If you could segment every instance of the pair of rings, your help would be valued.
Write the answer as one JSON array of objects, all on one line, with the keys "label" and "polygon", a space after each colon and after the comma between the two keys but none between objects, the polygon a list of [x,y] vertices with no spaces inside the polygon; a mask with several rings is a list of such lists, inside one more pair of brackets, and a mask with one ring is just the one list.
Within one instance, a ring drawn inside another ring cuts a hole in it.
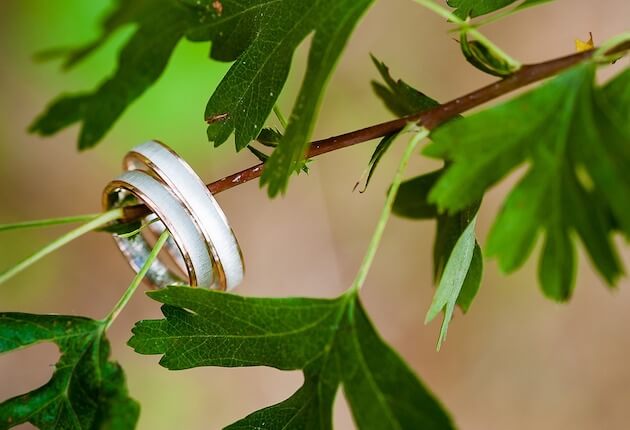
[{"label": "pair of rings", "polygon": [[[144,203],[153,212],[143,220],[152,234],[158,235],[167,229],[170,234],[165,247],[177,270],[172,270],[160,256],[152,264],[145,277],[154,288],[161,288],[171,285],[187,285],[222,290],[231,290],[241,283],[244,273],[244,265],[240,248],[223,212],[203,182],[188,164],[166,145],[156,141],[150,141],[132,149],[124,158],[123,167],[126,171],[108,184],[103,193],[103,208],[107,210],[137,203]],[[151,251],[151,245],[146,234],[139,233],[129,237],[114,234],[117,245],[137,273],[146,262]]]}]

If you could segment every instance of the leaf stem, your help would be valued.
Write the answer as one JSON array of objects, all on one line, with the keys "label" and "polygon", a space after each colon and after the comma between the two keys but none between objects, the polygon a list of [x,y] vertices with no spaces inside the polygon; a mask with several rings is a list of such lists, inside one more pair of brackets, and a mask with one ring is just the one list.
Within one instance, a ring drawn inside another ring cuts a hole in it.
[{"label": "leaf stem", "polygon": [[428,136],[431,131],[414,123],[410,123],[401,131],[401,135],[407,131],[415,132],[404,153],[388,191],[386,201],[369,244],[364,258],[353,283],[347,292],[350,294],[356,294],[360,289],[364,283],[375,256],[381,240],[388,220],[391,214],[394,201],[399,188],[402,181],[402,177],[410,158],[414,152],[419,142]]},{"label": "leaf stem", "polygon": [[604,64],[609,62],[613,62],[625,55],[630,48],[630,32],[626,32],[615,36],[603,43],[593,54],[593,61],[597,63]]},{"label": "leaf stem", "polygon": [[144,264],[138,272],[123,295],[106,317],[102,320],[104,324],[104,329],[107,330],[129,301],[140,284],[169,237],[169,231],[164,231],[160,236]]},{"label": "leaf stem", "polygon": [[479,31],[476,27],[458,17],[448,10],[430,0],[413,0],[428,9],[450,21],[458,25],[461,31],[465,32],[473,36],[478,41],[494,52],[497,56],[503,59],[510,67],[514,71],[518,70],[522,67],[521,63],[510,56]]},{"label": "leaf stem", "polygon": [[72,216],[56,218],[37,220],[27,221],[14,223],[0,224],[0,232],[23,229],[44,227],[64,224],[86,222],[90,221],[101,215],[100,213],[94,214]]},{"label": "leaf stem", "polygon": [[278,105],[274,103],[273,110],[273,111],[284,130],[285,131],[286,131],[288,124],[288,122],[286,118],[281,111]]},{"label": "leaf stem", "polygon": [[134,236],[140,233],[146,228],[150,226],[150,225],[160,221],[161,220],[157,217],[147,222],[143,222],[140,227],[130,232],[117,234],[118,237],[125,238],[129,238]]},{"label": "leaf stem", "polygon": [[534,6],[534,4],[527,6],[522,6],[528,2],[524,2],[512,8],[505,8],[498,11],[490,15],[487,15],[482,18],[476,19],[474,24],[469,24],[470,27],[474,28],[478,28],[499,21],[527,8]]},{"label": "leaf stem", "polygon": [[117,208],[104,213],[97,216],[85,224],[63,235],[12,267],[0,274],[0,285],[32,265],[44,257],[77,238],[95,229],[103,226],[123,216],[123,208]]}]

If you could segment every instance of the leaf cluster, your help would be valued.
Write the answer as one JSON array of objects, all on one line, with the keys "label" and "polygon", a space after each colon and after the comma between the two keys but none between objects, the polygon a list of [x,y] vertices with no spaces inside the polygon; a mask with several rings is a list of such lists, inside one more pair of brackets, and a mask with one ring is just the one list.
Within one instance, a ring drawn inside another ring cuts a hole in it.
[{"label": "leaf cluster", "polygon": [[93,91],[59,96],[32,125],[31,131],[47,136],[77,122],[82,124],[79,139],[79,149],[90,148],[99,142],[128,106],[153,84],[163,72],[173,51],[181,39],[197,42],[212,42],[211,58],[220,61],[233,61],[232,65],[209,99],[205,112],[208,139],[218,146],[225,142],[234,131],[237,151],[243,149],[258,136],[283,87],[288,75],[294,50],[309,34],[313,34],[306,73],[284,136],[268,161],[262,181],[269,185],[269,195],[275,195],[284,190],[290,175],[301,168],[323,91],[336,62],[355,25],[373,0],[319,0],[308,2],[300,0],[259,0],[244,2],[233,0],[118,0],[116,7],[103,23],[102,35],[94,42],[66,53],[64,65],[71,68],[101,46],[119,28],[134,24],[136,29],[119,54],[117,71]]},{"label": "leaf cluster", "polygon": [[613,285],[623,271],[611,238],[613,231],[620,231],[627,239],[630,234],[630,202],[624,196],[630,195],[630,178],[627,173],[630,168],[630,71],[626,70],[603,87],[598,87],[594,81],[596,66],[590,62],[567,71],[545,84],[514,99],[465,118],[449,122],[431,134],[432,143],[424,150],[424,154],[448,161],[450,167],[430,191],[429,200],[442,210],[454,213],[479,200],[487,189],[521,166],[527,166],[527,172],[508,196],[488,238],[487,253],[496,256],[503,271],[511,271],[521,266],[531,252],[541,231],[546,233],[539,265],[539,278],[544,293],[550,298],[561,301],[569,299],[573,288],[576,269],[574,234],[579,237],[595,267],[609,284]]}]

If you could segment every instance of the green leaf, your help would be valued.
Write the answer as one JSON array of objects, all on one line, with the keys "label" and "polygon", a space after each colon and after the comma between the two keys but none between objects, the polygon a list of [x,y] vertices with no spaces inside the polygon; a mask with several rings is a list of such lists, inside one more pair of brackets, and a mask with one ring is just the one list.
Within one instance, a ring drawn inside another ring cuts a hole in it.
[{"label": "green leaf", "polygon": [[453,314],[454,309],[463,286],[469,273],[469,269],[473,260],[474,251],[478,248],[475,238],[475,230],[476,218],[473,218],[468,225],[457,241],[452,251],[446,264],[441,277],[430,308],[427,313],[425,323],[431,322],[443,309],[445,313],[438,342],[438,350],[446,338],[448,327]]},{"label": "green leaf", "polygon": [[412,178],[402,183],[396,196],[392,209],[395,214],[399,216],[414,219],[432,219],[438,217],[437,207],[433,204],[428,202],[428,196],[431,189],[443,173],[443,168],[435,171]]},{"label": "green leaf", "polygon": [[445,267],[458,240],[475,216],[481,201],[477,201],[455,214],[441,213],[437,214],[437,230],[433,253],[434,255],[434,278],[437,283],[441,277]]},{"label": "green leaf", "polygon": [[376,147],[371,157],[367,167],[363,173],[361,178],[356,183],[354,189],[355,189],[359,186],[361,181],[365,176],[365,183],[363,187],[360,191],[361,193],[365,192],[369,184],[375,170],[386,151],[390,148],[391,144],[395,141],[399,134],[400,133],[393,133],[382,138],[378,145]]},{"label": "green leaf", "polygon": [[128,396],[123,369],[116,363],[109,361],[109,343],[104,335],[104,322],[79,317],[48,315],[35,315],[19,313],[0,313],[0,353],[5,353],[43,342],[54,342],[59,348],[61,355],[51,379],[45,385],[30,392],[7,400],[0,404],[0,429],[6,429],[28,422],[42,429],[80,429],[97,428],[120,430],[135,428],[139,413],[139,405]]},{"label": "green leaf", "polygon": [[[252,56],[245,55],[237,63],[218,87],[208,105],[206,113],[230,111],[235,113],[234,122],[215,130],[209,129],[209,138],[218,142],[226,139],[232,127],[236,126],[237,148],[255,135],[274,103],[288,72],[292,52],[309,33],[315,32],[310,49],[306,74],[292,112],[285,136],[271,156],[261,178],[261,184],[267,184],[269,196],[274,196],[285,190],[290,176],[301,168],[304,157],[309,146],[309,140],[324,88],[340,54],[360,16],[366,11],[372,0],[320,0],[306,4],[300,0],[284,0],[275,5],[276,21],[260,28],[261,32],[257,37],[258,44],[254,43],[246,53],[252,51]],[[252,105],[262,110],[261,115],[242,115],[241,110],[252,110]],[[248,91],[236,102],[235,93],[246,84]],[[262,64],[258,69],[251,65]]]},{"label": "green leaf", "polygon": [[[272,128],[264,128],[259,135],[256,140],[258,142],[265,146],[275,148],[283,137],[281,133],[277,130]],[[266,163],[270,156],[256,148],[251,144],[246,147],[251,153],[257,157],[260,162]],[[301,171],[307,174],[309,173],[308,163],[312,160],[308,159],[303,161]]]},{"label": "green leaf", "polygon": [[76,94],[65,94],[54,100],[30,127],[30,131],[43,135],[50,135],[77,122],[82,123],[78,143],[79,149],[87,149],[98,143],[128,106],[156,81],[163,72],[176,45],[192,26],[199,25],[197,16],[194,11],[174,0],[138,0],[130,1],[118,0],[116,7],[103,23],[102,35],[94,42],[70,52],[66,58],[65,65],[69,67],[79,62],[100,47],[117,29],[132,24],[136,24],[136,30],[120,52],[117,70],[95,90]]},{"label": "green leaf", "polygon": [[[453,13],[461,19],[466,19],[468,16],[472,18],[490,13],[503,8],[516,2],[518,0],[447,0],[448,5],[456,9]],[[552,1],[553,0],[525,0],[525,1],[516,6],[511,12],[515,12],[523,9]]]},{"label": "green leaf", "polygon": [[401,80],[395,80],[391,75],[387,66],[373,55],[371,57],[373,62],[386,85],[384,85],[376,81],[372,81],[372,87],[377,96],[379,97],[390,111],[397,116],[401,117],[420,112],[439,106],[439,102],[422,93]]},{"label": "green leaf", "polygon": [[467,274],[458,296],[457,299],[457,304],[463,313],[467,313],[478,291],[481,284],[483,273],[483,261],[481,249],[478,243],[476,241],[472,259],[468,268]]},{"label": "green leaf", "polygon": [[503,8],[513,3],[518,0],[447,0],[447,4],[451,7],[455,9],[453,13],[461,19],[465,19],[469,17],[473,18],[478,16],[487,14]]},{"label": "green leaf", "polygon": [[264,180],[271,183],[270,192],[275,194],[284,187],[291,172],[301,167],[323,90],[335,64],[356,23],[373,0],[320,0],[308,3],[298,0],[256,0],[243,3],[235,0],[119,0],[116,7],[103,24],[102,36],[93,42],[68,54],[66,64],[75,64],[97,49],[119,28],[132,24],[136,26],[134,33],[121,51],[115,73],[94,91],[59,97],[33,124],[30,130],[48,136],[76,122],[83,123],[78,143],[81,149],[92,147],[101,139],[128,106],[159,78],[178,42],[183,38],[197,42],[212,42],[211,58],[221,61],[235,61],[210,98],[206,108],[209,139],[217,145],[222,144],[235,130],[237,150],[245,148],[259,133],[286,81],[294,49],[310,34],[314,33],[306,73],[285,137],[265,170]]},{"label": "green leaf", "polygon": [[[438,102],[421,92],[410,86],[403,81],[393,79],[387,66],[372,55],[371,58],[385,84],[384,85],[376,81],[372,81],[372,88],[377,95],[391,112],[400,117],[427,110],[439,106]],[[366,190],[373,175],[381,159],[390,147],[398,135],[398,133],[393,133],[382,138],[373,153],[366,169],[362,176],[367,178],[361,193]],[[361,183],[361,178],[354,187],[356,188]]]},{"label": "green leaf", "polygon": [[544,293],[554,300],[566,300],[571,296],[575,274],[574,247],[571,232],[577,233],[596,268],[610,285],[614,285],[622,270],[609,233],[616,225],[629,238],[630,232],[630,201],[619,196],[630,195],[630,132],[628,110],[630,75],[627,69],[602,89],[594,85],[595,65],[587,64],[575,67],[536,89],[507,102],[465,118],[448,123],[432,132],[433,143],[426,147],[425,154],[447,160],[452,163],[430,193],[429,200],[447,211],[457,211],[479,199],[488,188],[523,164],[530,165],[523,178],[508,196],[489,236],[488,253],[498,257],[501,268],[506,271],[516,270],[530,253],[541,230],[546,233],[539,269],[539,276]]},{"label": "green leaf", "polygon": [[256,139],[260,143],[265,146],[271,147],[275,148],[279,144],[283,137],[282,133],[276,129],[272,128],[263,128]]},{"label": "green leaf", "polygon": [[461,50],[464,56],[469,63],[478,69],[493,76],[504,77],[511,75],[516,71],[512,65],[502,56],[498,54],[485,44],[475,40],[469,41],[466,31],[461,31],[460,40],[460,44]]},{"label": "green leaf", "polygon": [[[433,252],[434,268],[434,280],[437,285],[442,277],[445,267],[451,256],[456,243],[477,213],[480,202],[475,202],[470,206],[454,214],[439,213],[436,206],[427,200],[431,189],[447,169],[443,168],[411,179],[402,183],[393,205],[393,212],[399,216],[414,219],[437,219],[437,229]],[[459,295],[457,303],[463,311],[467,312],[480,286],[483,268],[481,250],[477,243],[472,261],[467,269],[468,273]]]},{"label": "green leaf", "polygon": [[228,429],[284,428],[289,429],[332,429],[332,408],[338,387],[342,385],[358,427],[364,429],[400,429],[404,428],[447,429],[453,428],[449,418],[438,403],[401,359],[376,333],[356,296],[348,294],[333,300],[300,298],[279,299],[247,298],[207,290],[172,287],[167,289],[148,293],[152,298],[162,303],[165,319],[137,322],[129,343],[137,352],[144,354],[162,354],[160,364],[170,369],[183,369],[201,366],[241,367],[246,366],[269,366],[284,370],[301,369],[304,373],[304,385],[292,396],[283,402],[256,412],[231,425]]},{"label": "green leaf", "polygon": [[[320,412],[331,409],[339,382],[338,378],[321,381],[321,373],[315,373],[308,376],[305,371],[305,381],[301,388],[288,399],[282,402],[255,412],[225,428],[227,430],[255,430],[263,428],[276,429],[294,429],[313,430],[332,429],[332,416]],[[322,366],[320,362],[315,362],[314,367]],[[326,374],[326,378],[335,377]]]},{"label": "green leaf", "polygon": [[269,157],[268,155],[259,150],[255,147],[251,145],[248,145],[247,148],[260,162],[265,163]]}]

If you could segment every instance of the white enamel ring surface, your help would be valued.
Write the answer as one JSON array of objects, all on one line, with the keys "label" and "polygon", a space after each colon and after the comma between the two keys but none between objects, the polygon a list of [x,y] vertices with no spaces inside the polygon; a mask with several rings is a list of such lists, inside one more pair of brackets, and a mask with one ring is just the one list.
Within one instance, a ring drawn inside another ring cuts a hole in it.
[{"label": "white enamel ring surface", "polygon": [[160,142],[150,141],[132,149],[126,156],[124,163],[126,169],[147,169],[160,180],[164,182],[170,190],[188,210],[190,215],[203,235],[208,246],[208,250],[214,261],[216,288],[224,290],[231,290],[241,283],[244,275],[244,265],[241,252],[236,238],[222,210],[204,183],[189,165],[169,148]]},{"label": "white enamel ring surface", "polygon": [[[182,204],[168,189],[164,184],[144,171],[136,170],[123,173],[106,187],[104,194],[104,202],[105,209],[120,206],[126,197],[130,194],[146,205],[165,225],[178,248],[185,262],[189,280],[183,281],[168,270],[164,263],[156,260],[146,276],[154,286],[160,288],[176,283],[207,288],[211,288],[214,283],[212,261],[203,237],[199,232],[189,213]],[[151,249],[141,233],[128,238],[114,235],[115,240],[135,271],[139,271],[146,260]]]}]

